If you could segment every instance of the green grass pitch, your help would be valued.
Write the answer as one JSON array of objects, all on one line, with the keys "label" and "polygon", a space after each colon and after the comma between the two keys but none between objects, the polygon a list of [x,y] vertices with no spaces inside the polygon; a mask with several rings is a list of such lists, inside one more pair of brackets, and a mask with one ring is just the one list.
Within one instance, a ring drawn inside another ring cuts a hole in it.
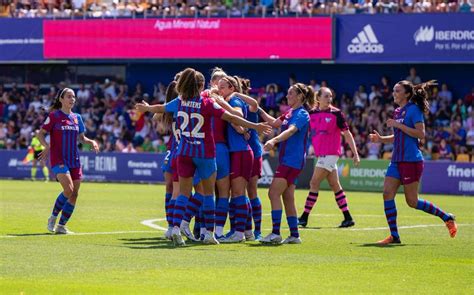
[{"label": "green grass pitch", "polygon": [[[164,185],[83,183],[75,212],[69,223],[69,228],[78,234],[66,236],[55,236],[46,232],[46,222],[60,187],[58,183],[50,183],[19,181],[0,181],[0,294],[90,294],[233,293],[306,293],[310,294],[325,293],[425,293],[474,294],[474,198],[448,196],[422,196],[449,212],[456,214],[459,226],[458,237],[451,239],[441,219],[407,207],[402,195],[397,197],[398,216],[402,245],[390,247],[375,247],[372,243],[388,235],[381,194],[348,192],[348,203],[357,225],[351,229],[336,229],[342,218],[331,192],[322,192],[309,221],[309,228],[301,230],[302,245],[262,246],[257,242],[211,246],[191,244],[183,248],[175,248],[163,238],[163,231],[141,224],[146,220],[152,220],[153,225],[167,227],[164,218]],[[269,234],[271,228],[270,209],[265,189],[260,189],[263,205],[263,235]],[[296,197],[299,210],[303,208],[307,191],[298,190]],[[283,236],[289,234],[285,217],[282,222]]]}]

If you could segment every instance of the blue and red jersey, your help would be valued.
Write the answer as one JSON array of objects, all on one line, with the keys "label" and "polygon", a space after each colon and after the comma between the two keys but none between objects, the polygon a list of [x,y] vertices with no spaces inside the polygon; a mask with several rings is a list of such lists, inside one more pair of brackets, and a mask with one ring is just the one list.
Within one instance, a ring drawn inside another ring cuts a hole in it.
[{"label": "blue and red jersey", "polygon": [[[394,128],[394,147],[392,155],[392,162],[416,162],[423,161],[422,153],[419,147],[419,142],[418,138],[412,137],[397,128]],[[424,123],[424,119],[422,111],[420,109],[416,104],[409,102],[402,108],[397,108],[394,113],[394,120],[407,126],[407,127],[414,128],[416,123]]]},{"label": "blue and red jersey", "polygon": [[59,165],[65,165],[70,168],[77,168],[81,167],[77,142],[77,136],[85,131],[85,127],[82,118],[79,114],[75,113],[65,114],[62,110],[57,110],[50,113],[41,128],[50,133],[50,152],[51,166],[53,167]]},{"label": "blue and red jersey", "polygon": [[225,111],[219,105],[208,98],[197,97],[188,100],[176,99],[170,102],[165,105],[165,111],[175,113],[176,129],[179,129],[179,139],[177,151],[177,155],[182,156],[186,156],[196,158],[216,158],[215,145],[211,121],[212,117],[221,118]]},{"label": "blue and red jersey", "polygon": [[281,128],[281,132],[286,131],[290,125],[294,125],[297,129],[297,131],[285,141],[281,142],[279,146],[279,156],[280,164],[297,169],[302,169],[304,166],[306,155],[310,118],[308,113],[303,106],[296,109],[290,109],[279,117],[283,122]]},{"label": "blue and red jersey", "polygon": [[[263,152],[262,145],[261,146],[260,141],[257,130],[251,129],[249,130],[250,138],[248,142],[253,152],[254,156],[254,158],[258,158],[262,156]],[[247,120],[254,123],[258,123],[259,121],[259,117],[257,112],[251,112],[249,111],[247,115]]]},{"label": "blue and red jersey", "polygon": [[[232,152],[244,151],[251,150],[250,146],[245,138],[244,134],[241,134],[236,131],[231,124],[227,124],[227,136],[229,151]],[[228,104],[234,108],[237,107],[241,109],[243,114],[243,118],[247,119],[248,113],[248,107],[246,103],[237,97],[231,97]]]}]

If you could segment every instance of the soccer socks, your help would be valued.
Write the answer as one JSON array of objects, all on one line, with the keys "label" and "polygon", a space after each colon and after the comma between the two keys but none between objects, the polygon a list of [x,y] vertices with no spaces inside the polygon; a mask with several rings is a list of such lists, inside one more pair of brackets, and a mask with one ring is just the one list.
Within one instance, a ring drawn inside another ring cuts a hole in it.
[{"label": "soccer socks", "polygon": [[295,216],[290,216],[286,218],[289,226],[290,231],[290,235],[293,237],[297,238],[299,237],[298,224],[298,218]]},{"label": "soccer socks", "polygon": [[216,206],[215,215],[216,235],[218,236],[222,236],[223,234],[223,229],[225,225],[229,208],[229,202],[228,198],[218,198]]},{"label": "soccer socks", "polygon": [[250,200],[248,197],[245,197],[247,206],[247,217],[245,229],[246,233],[248,231],[252,231],[252,208]]},{"label": "soccer socks", "polygon": [[188,201],[186,207],[185,214],[183,218],[184,221],[190,222],[191,219],[198,214],[199,210],[199,209],[203,203],[203,196],[199,193],[196,192]]},{"label": "soccer socks", "polygon": [[215,217],[215,200],[213,195],[209,195],[211,196],[205,196],[203,199],[203,206],[204,218],[205,226],[207,231],[212,232],[214,231]]},{"label": "soccer socks", "polygon": [[183,195],[179,195],[175,203],[173,215],[173,226],[181,227],[180,226],[181,222],[184,216],[184,213],[186,209],[186,205],[188,201],[187,197]]},{"label": "soccer socks", "polygon": [[166,220],[168,224],[169,227],[172,227],[173,223],[173,215],[175,200],[172,199],[172,194],[169,194],[170,199],[168,201],[168,194],[166,194],[165,204],[166,214]]},{"label": "soccer socks", "polygon": [[66,225],[66,224],[70,218],[74,210],[75,207],[76,206],[68,202],[67,200],[62,209],[62,213],[60,218],[59,225]]},{"label": "soccer socks", "polygon": [[52,212],[52,216],[57,217],[60,212],[63,208],[66,202],[67,202],[67,198],[64,195],[62,191],[58,196],[55,202],[54,207]]},{"label": "soccer socks", "polygon": [[389,201],[384,201],[384,208],[387,221],[388,224],[390,229],[391,235],[395,238],[399,238],[398,230],[397,225],[397,211],[396,207],[395,200],[387,200]]},{"label": "soccer socks", "polygon": [[42,168],[43,173],[45,180],[49,180],[49,170],[46,166]]},{"label": "soccer socks", "polygon": [[31,170],[31,178],[34,179],[36,178],[37,170],[37,168],[36,167],[32,167]]},{"label": "soccer socks", "polygon": [[421,199],[419,199],[417,203],[416,210],[421,210],[427,213],[440,217],[445,223],[447,221],[452,217],[449,215],[445,212],[429,201]]},{"label": "soccer socks", "polygon": [[272,231],[273,234],[280,235],[280,230],[282,214],[282,210],[272,210],[271,213],[273,226]]},{"label": "soccer socks", "polygon": [[304,212],[305,213],[309,215],[318,198],[318,192],[309,192],[308,196],[307,196],[305,205]]},{"label": "soccer socks", "polygon": [[236,202],[236,198],[231,198],[229,204],[229,213],[230,229],[231,233],[233,231],[235,231],[235,220]]},{"label": "soccer socks", "polygon": [[343,214],[345,219],[348,220],[352,219],[351,215],[350,215],[345,194],[343,190],[339,191],[340,192],[335,193],[335,199],[337,203],[339,208]]},{"label": "soccer socks", "polygon": [[252,216],[254,221],[255,231],[256,232],[260,233],[261,231],[262,210],[261,202],[258,196],[257,198],[250,200],[252,211]]},{"label": "soccer socks", "polygon": [[248,212],[248,205],[246,201],[246,196],[243,195],[235,198],[235,231],[238,232],[242,232],[242,234],[245,230],[247,220]]}]

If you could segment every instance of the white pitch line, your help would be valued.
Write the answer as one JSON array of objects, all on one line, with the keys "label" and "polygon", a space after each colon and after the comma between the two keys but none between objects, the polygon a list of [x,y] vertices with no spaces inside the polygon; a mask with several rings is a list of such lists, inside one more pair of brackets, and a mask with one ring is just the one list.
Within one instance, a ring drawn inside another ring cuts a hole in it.
[{"label": "white pitch line", "polygon": [[[123,234],[144,233],[156,233],[156,231],[115,231],[113,232],[91,232],[75,233],[64,235],[58,235],[51,233],[50,235],[46,234],[42,235],[38,235],[38,236],[45,237],[51,237],[56,236],[54,237],[61,236],[75,236],[96,235],[106,235]],[[18,235],[19,236],[10,235],[0,236],[0,238],[20,238],[31,237],[36,236],[33,234],[31,235],[26,235],[22,236]]]},{"label": "white pitch line", "polygon": [[162,221],[167,220],[164,218],[157,218],[159,219],[155,219],[145,220],[140,223],[151,228],[157,229],[163,231],[167,231],[167,228],[162,227],[158,225],[154,224],[154,222]]}]

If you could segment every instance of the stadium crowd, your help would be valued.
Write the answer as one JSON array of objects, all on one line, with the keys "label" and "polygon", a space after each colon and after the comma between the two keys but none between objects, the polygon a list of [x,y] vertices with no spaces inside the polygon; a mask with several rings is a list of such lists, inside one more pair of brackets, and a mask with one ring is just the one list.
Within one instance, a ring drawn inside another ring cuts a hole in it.
[{"label": "stadium crowd", "polygon": [[[166,143],[169,137],[167,128],[156,122],[152,121],[150,116],[138,113],[132,107],[143,99],[151,104],[164,102],[166,85],[159,83],[155,86],[153,94],[144,93],[142,85],[138,84],[131,90],[126,84],[106,79],[104,84],[79,85],[75,86],[77,100],[75,110],[83,116],[87,137],[96,139],[100,142],[102,151],[133,152],[157,152],[161,153],[166,151]],[[463,97],[454,97],[447,84],[442,83],[431,90],[430,112],[426,117],[427,141],[422,145],[426,159],[455,160],[458,155],[473,154],[474,146],[474,89]],[[336,101],[333,103],[345,113],[361,157],[370,159],[389,158],[392,148],[392,144],[370,143],[367,134],[376,129],[382,134],[389,134],[393,132],[383,123],[393,115],[394,108],[392,93],[393,82],[387,77],[381,77],[381,81],[374,81],[369,85],[359,85],[353,93],[335,93]],[[14,84],[0,85],[0,149],[24,149],[29,146],[33,132],[40,127],[46,117],[48,108],[53,100],[58,88],[67,86],[63,83],[44,90],[37,85],[25,84],[21,88]],[[286,99],[285,86],[270,84],[265,86],[253,87],[251,94],[255,97],[263,108],[271,114],[276,116],[289,109]],[[326,81],[312,80],[308,83],[316,90],[323,86],[332,86]],[[415,83],[422,82],[413,67],[407,79]],[[352,157],[350,149],[344,143],[345,157]],[[289,84],[296,83],[296,77],[291,76]],[[83,150],[90,150],[89,146],[82,146]],[[309,156],[313,148],[309,147]]]},{"label": "stadium crowd", "polygon": [[0,16],[9,17],[37,17],[60,18],[106,18],[129,17],[212,17],[235,16],[260,16],[271,15],[275,16],[302,15],[335,14],[349,14],[364,13],[368,14],[381,13],[408,13],[473,12],[472,0],[168,0],[42,0],[0,0]]}]

